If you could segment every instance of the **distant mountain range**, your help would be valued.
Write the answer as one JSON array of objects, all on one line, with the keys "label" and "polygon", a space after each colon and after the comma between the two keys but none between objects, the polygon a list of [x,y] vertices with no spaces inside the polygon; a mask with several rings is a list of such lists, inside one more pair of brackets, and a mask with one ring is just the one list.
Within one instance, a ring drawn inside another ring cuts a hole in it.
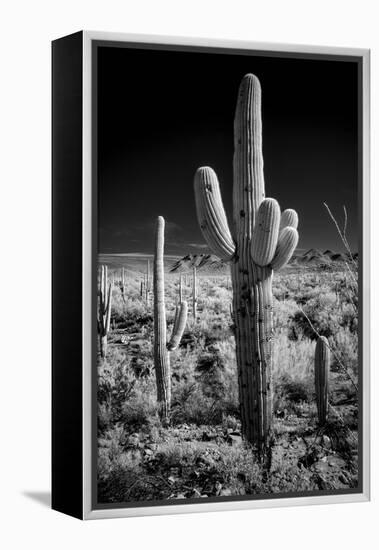
[{"label": "distant mountain range", "polygon": [[209,254],[188,254],[174,263],[170,268],[170,272],[174,273],[187,272],[191,270],[195,267],[199,269],[215,271],[224,271],[228,264],[215,255]]},{"label": "distant mountain range", "polygon": [[[208,254],[189,254],[174,262],[169,271],[173,273],[188,272],[194,267],[199,269],[223,272],[228,264],[214,255]],[[290,262],[290,265],[313,265],[317,266],[326,265],[332,266],[339,263],[349,261],[349,257],[347,253],[339,253],[328,250],[323,252],[318,249],[311,249],[303,254],[295,254]],[[358,259],[358,253],[354,253],[353,258]]]},{"label": "distant mountain range", "polygon": [[[332,264],[336,262],[345,262],[350,260],[348,253],[339,253],[329,250],[329,249],[323,252],[318,249],[311,249],[301,255],[297,254],[293,256],[291,263],[304,264]],[[357,259],[358,257],[358,253],[354,253],[352,258]]]}]

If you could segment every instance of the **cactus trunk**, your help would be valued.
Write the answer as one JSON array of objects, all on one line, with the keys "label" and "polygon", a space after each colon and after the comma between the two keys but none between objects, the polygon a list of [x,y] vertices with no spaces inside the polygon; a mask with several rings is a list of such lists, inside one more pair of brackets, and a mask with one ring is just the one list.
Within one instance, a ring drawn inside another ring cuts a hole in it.
[{"label": "cactus trunk", "polygon": [[272,329],[272,275],[269,268],[251,267],[244,267],[243,262],[237,262],[232,266],[233,292],[233,305],[239,386],[241,421],[245,438],[256,446],[261,453],[267,444],[271,425],[272,395],[271,380],[271,361],[272,353],[271,349]]},{"label": "cactus trunk", "polygon": [[233,200],[233,233],[229,229],[223,206],[216,174],[208,167],[199,168],[195,177],[196,204],[200,227],[209,246],[223,259],[231,262],[231,271],[233,294],[233,317],[235,332],[242,430],[245,438],[255,446],[262,457],[266,452],[269,442],[272,408],[272,391],[271,376],[273,323],[272,316],[272,286],[273,264],[279,269],[289,260],[297,244],[297,214],[293,211],[280,213],[280,207],[274,199],[265,199],[262,146],[261,91],[258,79],[253,75],[245,75],[240,86],[234,123]]},{"label": "cactus trunk", "polygon": [[241,84],[234,125],[234,143],[235,149],[234,158],[233,217],[236,231],[236,245],[238,252],[231,266],[233,287],[233,306],[235,321],[235,331],[241,413],[241,420],[245,437],[261,450],[266,444],[270,428],[271,408],[271,359],[272,315],[272,270],[268,267],[260,267],[251,261],[250,251],[253,230],[259,207],[265,196],[263,170],[261,112],[260,111],[260,88],[250,80],[244,80]]},{"label": "cactus trunk", "polygon": [[164,286],[164,219],[160,216],[157,223],[154,262],[154,354],[157,389],[157,398],[160,410],[159,411],[162,421],[167,422],[170,414],[171,390],[171,382],[169,356],[167,348],[166,321]]},{"label": "cactus trunk", "polygon": [[102,358],[106,357],[107,349],[107,335],[102,335],[104,336],[100,336],[100,352]]},{"label": "cactus trunk", "polygon": [[164,278],[164,218],[160,216],[157,221],[153,273],[154,307],[154,361],[156,377],[157,391],[157,399],[159,407],[159,413],[163,424],[168,424],[170,420],[171,395],[170,351],[175,350],[179,344],[186,325],[187,317],[187,302],[181,302],[178,307],[176,313],[174,326],[170,342],[167,342]]}]

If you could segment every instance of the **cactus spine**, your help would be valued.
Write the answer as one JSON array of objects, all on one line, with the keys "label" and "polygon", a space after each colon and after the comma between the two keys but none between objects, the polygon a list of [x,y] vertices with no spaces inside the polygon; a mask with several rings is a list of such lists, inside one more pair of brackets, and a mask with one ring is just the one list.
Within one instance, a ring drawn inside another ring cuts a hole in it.
[{"label": "cactus spine", "polygon": [[111,313],[112,291],[113,286],[112,282],[108,282],[108,267],[102,264],[100,275],[100,285],[98,295],[98,307],[97,324],[100,342],[100,353],[103,358],[106,356],[107,348],[107,337],[110,327]]},{"label": "cactus spine", "polygon": [[327,418],[328,408],[328,392],[329,380],[330,358],[330,349],[328,341],[326,337],[322,336],[317,339],[315,354],[315,381],[316,399],[319,425],[321,426],[325,424]]},{"label": "cactus spine", "polygon": [[273,269],[279,269],[289,260],[297,244],[297,215],[292,211],[284,211],[281,216],[277,200],[265,198],[262,147],[261,92],[259,80],[253,74],[247,74],[240,85],[234,123],[233,204],[233,231],[231,233],[223,206],[217,176],[210,167],[202,167],[197,170],[194,183],[198,218],[205,239],[215,254],[224,260],[231,261],[233,296],[233,314],[235,325],[235,332],[242,428],[245,438],[257,447],[262,456],[268,445],[270,432],[272,403],[271,389],[272,335],[272,279]]},{"label": "cactus spine", "polygon": [[167,343],[166,313],[165,306],[164,281],[164,218],[160,216],[157,220],[153,274],[154,306],[154,358],[157,388],[157,399],[159,406],[159,412],[161,419],[164,424],[168,424],[170,419],[171,393],[171,381],[170,358],[169,352],[174,350],[178,347],[186,325],[188,308],[186,301],[182,302],[177,306],[176,311],[174,325],[170,341]]}]

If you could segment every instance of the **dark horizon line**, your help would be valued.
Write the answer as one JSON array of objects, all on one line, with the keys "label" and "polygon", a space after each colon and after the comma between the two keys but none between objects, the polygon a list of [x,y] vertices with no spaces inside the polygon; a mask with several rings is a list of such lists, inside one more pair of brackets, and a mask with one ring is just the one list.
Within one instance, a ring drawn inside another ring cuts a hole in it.
[{"label": "dark horizon line", "polygon": [[[307,248],[305,247],[297,248],[294,252],[294,256],[300,254],[298,253],[303,252],[303,256],[312,250],[320,252],[323,254],[328,251],[332,252],[334,254],[348,254],[348,251],[344,248],[340,249],[313,247],[315,246]],[[140,255],[154,255],[154,251],[143,251],[139,250],[137,251],[98,251],[96,255],[129,255],[133,254]],[[217,256],[213,251],[209,250],[204,251],[200,252],[195,249],[192,251],[187,251],[187,253],[176,252],[171,250],[165,251],[165,255],[185,256],[190,255],[201,255],[207,254]],[[351,253],[354,255],[359,253],[359,251],[351,249]]]}]

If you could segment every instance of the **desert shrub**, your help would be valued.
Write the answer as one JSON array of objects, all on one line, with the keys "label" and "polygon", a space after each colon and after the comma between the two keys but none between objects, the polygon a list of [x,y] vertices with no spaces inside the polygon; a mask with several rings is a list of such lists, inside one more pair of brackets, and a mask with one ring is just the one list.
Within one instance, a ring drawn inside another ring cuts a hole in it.
[{"label": "desert shrub", "polygon": [[139,294],[139,287],[137,290],[137,282],[129,280],[126,286],[125,299],[122,298],[122,294],[119,286],[115,285],[112,292],[112,322],[114,322],[120,326],[124,326],[124,324],[127,319],[140,319],[142,320],[147,317],[151,317],[151,313],[149,313],[149,308],[144,299]]},{"label": "desert shrub", "polygon": [[238,414],[239,409],[238,402],[238,387],[237,372],[233,338],[229,335],[228,340],[215,342],[211,344],[203,339],[196,350],[188,349],[182,349],[172,355],[173,383],[172,395],[173,421],[177,423],[189,423],[204,424],[208,422],[212,424],[221,422],[224,414]]},{"label": "desert shrub", "polygon": [[221,423],[224,411],[221,403],[213,398],[205,396],[200,389],[198,384],[192,384],[184,383],[176,386],[172,398],[172,420],[173,424],[181,424],[186,423],[200,425],[208,424],[212,425]]},{"label": "desert shrub", "polygon": [[134,392],[132,397],[125,402],[123,408],[123,421],[130,431],[138,430],[144,427],[149,427],[155,425],[159,422],[158,417],[158,408],[156,399],[150,387],[148,391],[146,391],[145,384],[146,380],[140,381]]},{"label": "desert shrub", "polygon": [[114,503],[141,500],[149,500],[153,498],[164,498],[165,495],[154,491],[155,484],[151,484],[151,476],[147,476],[141,463],[139,454],[130,452],[124,453],[120,453],[117,459],[111,460],[104,449],[100,449],[98,461],[98,501],[101,503]]},{"label": "desert shrub", "polygon": [[306,337],[300,337],[296,340],[292,340],[287,337],[286,329],[280,329],[276,334],[273,346],[273,378],[274,400],[274,409],[277,410],[287,407],[287,401],[296,403],[302,401],[311,400],[313,393],[313,385],[314,343]]},{"label": "desert shrub", "polygon": [[128,345],[127,352],[130,358],[130,364],[134,372],[137,377],[145,377],[150,375],[153,371],[153,343],[151,339],[146,339],[142,333],[141,337],[136,340],[131,340]]},{"label": "desert shrub", "polygon": [[[179,445],[176,439],[170,438],[168,441],[158,444],[157,455],[157,459],[160,464],[160,468],[164,470],[169,470],[174,467],[182,467],[184,462],[189,463],[194,463],[201,455],[204,449],[198,445],[196,441],[189,441],[189,442],[181,440]],[[168,438],[171,436],[168,432]]]},{"label": "desert shrub", "polygon": [[98,365],[98,427],[101,432],[114,423],[121,422],[133,429],[137,429],[154,421],[157,409],[155,395],[155,381],[153,376],[142,377],[138,376],[131,356],[115,347],[110,349],[107,358]]},{"label": "desert shrub", "polygon": [[[330,337],[329,342],[332,349],[337,355],[344,367],[351,371],[356,375],[358,374],[358,332],[352,332],[346,327]],[[337,370],[341,370],[334,354],[332,356],[332,366]]]},{"label": "desert shrub", "polygon": [[285,301],[285,302],[274,299],[273,304],[273,326],[274,330],[279,329],[283,329],[284,327],[288,327],[292,316],[298,311],[298,307],[296,302],[291,299]]},{"label": "desert shrub", "polygon": [[196,367],[197,374],[196,378],[200,383],[203,394],[207,397],[210,397],[214,399],[222,399],[225,395],[226,388],[223,382],[223,377],[224,365],[216,348],[213,345],[207,352],[199,356]]},{"label": "desert shrub", "polygon": [[[339,304],[335,295],[329,292],[322,294],[308,301],[303,308],[310,321],[319,334],[328,337],[337,334],[341,329],[346,327],[353,332],[356,330],[357,317],[353,307],[350,303],[345,303]],[[293,315],[292,320],[295,326],[301,330],[305,335],[312,339],[318,338],[306,317],[302,311],[298,311]]]},{"label": "desert shrub", "polygon": [[98,403],[100,407],[99,414],[100,424],[109,424],[109,422],[116,422],[122,417],[122,408],[124,403],[132,394],[137,381],[130,363],[130,359],[115,348],[110,348],[106,360],[101,361],[98,367],[97,391],[98,399]]},{"label": "desert shrub", "polygon": [[314,343],[306,337],[301,337],[296,341],[287,339],[287,333],[286,329],[281,329],[276,332],[273,344],[273,374],[274,380],[287,375],[294,380],[305,381],[309,380],[313,372],[314,350]]},{"label": "desert shrub", "polygon": [[223,399],[219,399],[205,395],[199,383],[193,382],[183,382],[176,385],[173,391],[172,402],[172,420],[173,424],[179,424],[214,425],[221,424],[225,416],[232,416],[237,417],[239,414],[239,409],[238,400],[231,399],[229,395]]}]

